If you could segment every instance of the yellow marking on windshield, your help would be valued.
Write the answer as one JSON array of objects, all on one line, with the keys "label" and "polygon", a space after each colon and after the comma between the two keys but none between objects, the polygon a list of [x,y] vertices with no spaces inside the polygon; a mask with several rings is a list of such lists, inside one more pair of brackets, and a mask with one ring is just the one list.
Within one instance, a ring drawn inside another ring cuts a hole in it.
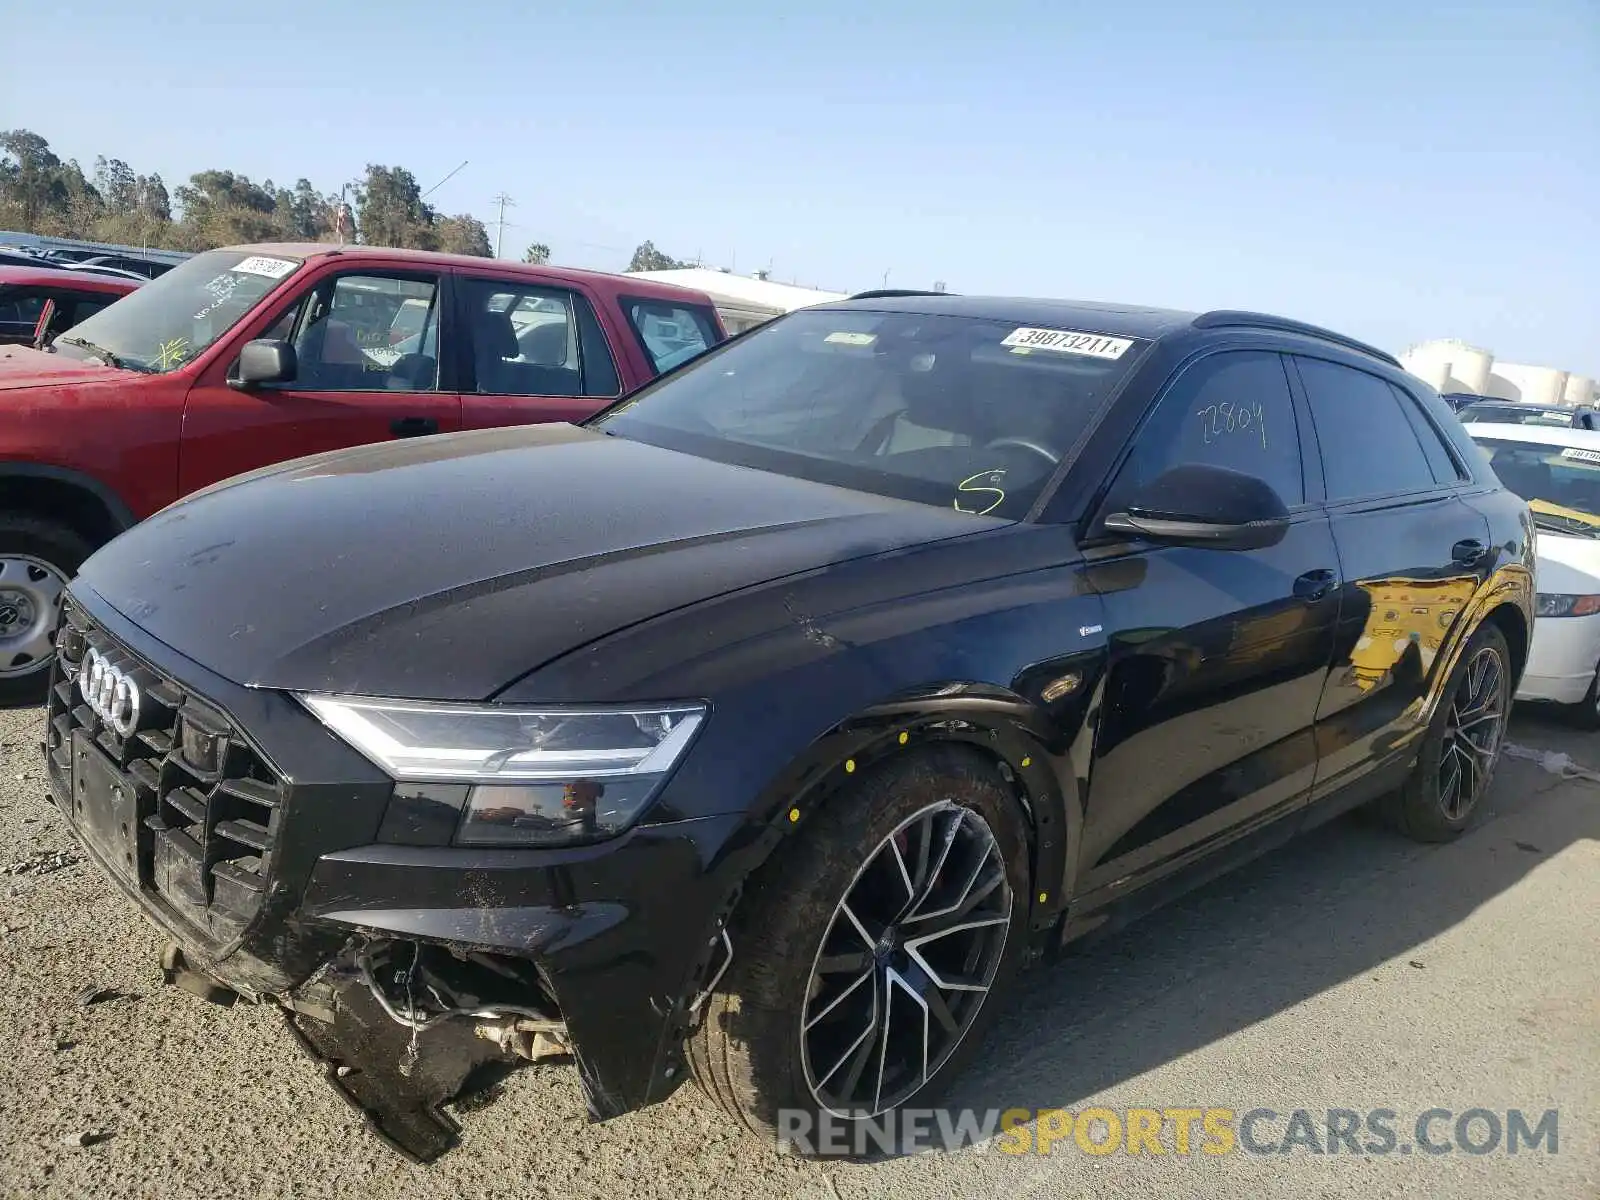
[{"label": "yellow marking on windshield", "polygon": [[1559,505],[1540,499],[1529,500],[1529,507],[1533,511],[1573,520],[1600,527],[1600,515]]}]

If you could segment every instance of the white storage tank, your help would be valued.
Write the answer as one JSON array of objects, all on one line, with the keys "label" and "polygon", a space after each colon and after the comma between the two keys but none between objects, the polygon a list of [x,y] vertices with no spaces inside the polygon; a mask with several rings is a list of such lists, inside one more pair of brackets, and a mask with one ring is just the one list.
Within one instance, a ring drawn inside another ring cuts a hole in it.
[{"label": "white storage tank", "polygon": [[1596,401],[1596,381],[1591,377],[1575,374],[1568,374],[1564,390],[1564,403],[1573,406],[1595,405]]},{"label": "white storage tank", "polygon": [[1495,366],[1490,382],[1490,394],[1527,403],[1542,405],[1558,405],[1562,403],[1568,372],[1554,368],[1501,362]]},{"label": "white storage tank", "polygon": [[1412,346],[1400,355],[1402,365],[1440,392],[1466,392],[1483,395],[1488,385],[1493,357],[1491,352],[1468,344],[1458,339],[1437,339]]}]

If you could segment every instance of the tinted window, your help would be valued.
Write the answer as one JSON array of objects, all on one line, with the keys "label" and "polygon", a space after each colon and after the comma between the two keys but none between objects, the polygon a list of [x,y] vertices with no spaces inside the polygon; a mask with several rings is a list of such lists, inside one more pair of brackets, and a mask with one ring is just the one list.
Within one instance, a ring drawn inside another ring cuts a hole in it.
[{"label": "tinted window", "polygon": [[1434,487],[1435,479],[1418,437],[1389,382],[1372,374],[1320,360],[1300,358],[1296,360],[1307,393],[1320,446],[1328,499],[1332,501],[1405,493]]},{"label": "tinted window", "polygon": [[615,395],[620,390],[615,381],[615,370],[603,345],[583,340],[579,307],[583,300],[572,292],[507,280],[463,280],[472,345],[476,391],[483,394],[552,396]]},{"label": "tinted window", "polygon": [[0,322],[26,327],[29,331],[33,328],[42,312],[47,297],[41,292],[13,289],[0,294]]},{"label": "tinted window", "polygon": [[1130,457],[1120,473],[1114,493],[1119,500],[1173,467],[1187,463],[1208,463],[1252,475],[1267,481],[1290,507],[1304,502],[1303,472],[1296,415],[1282,361],[1275,352],[1241,352],[1214,354],[1191,365],[1170,385],[1142,427]]},{"label": "tinted window", "polygon": [[1412,422],[1416,435],[1420,441],[1436,483],[1455,483],[1467,477],[1452,455],[1442,435],[1411,395],[1391,383],[1390,385],[1403,409]]},{"label": "tinted window", "polygon": [[705,457],[974,514],[1021,518],[1039,497],[1059,462],[1130,369],[1145,342],[1084,331],[1019,328],[1017,323],[957,316],[818,308],[792,313],[725,343],[640,391],[592,423],[595,428]]},{"label": "tinted window", "polygon": [[574,296],[578,320],[584,395],[598,397],[614,397],[621,394],[621,382],[608,343],[590,304],[582,296]]},{"label": "tinted window", "polygon": [[438,359],[433,351],[431,331],[437,324],[437,281],[368,274],[342,275],[319,288],[295,340],[298,363],[296,387],[308,390],[361,391],[383,390],[432,391],[438,386]]},{"label": "tinted window", "polygon": [[666,371],[703,352],[716,342],[716,333],[709,314],[700,309],[658,302],[628,301],[625,306],[629,321],[651,359],[657,373]]}]

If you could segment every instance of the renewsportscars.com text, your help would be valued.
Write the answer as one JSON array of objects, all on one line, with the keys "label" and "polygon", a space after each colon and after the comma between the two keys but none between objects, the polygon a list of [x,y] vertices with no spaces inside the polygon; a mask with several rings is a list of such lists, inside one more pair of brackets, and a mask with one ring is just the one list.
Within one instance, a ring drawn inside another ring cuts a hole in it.
[{"label": "renewsportscars.com text", "polygon": [[903,1109],[861,1122],[803,1110],[781,1110],[778,1123],[778,1143],[810,1156],[895,1154],[972,1149],[979,1153],[1202,1156],[1311,1154],[1376,1156],[1559,1154],[1559,1110],[1494,1109],[1476,1106],[1464,1109],[1431,1108],[1409,1117],[1391,1109],[1293,1109],[1206,1107],[1043,1109]]}]

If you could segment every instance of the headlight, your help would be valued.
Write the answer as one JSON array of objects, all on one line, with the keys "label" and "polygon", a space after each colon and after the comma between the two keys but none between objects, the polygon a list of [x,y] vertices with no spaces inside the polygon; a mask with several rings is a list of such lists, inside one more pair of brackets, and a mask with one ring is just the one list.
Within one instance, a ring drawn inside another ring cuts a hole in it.
[{"label": "headlight", "polygon": [[1592,594],[1547,594],[1541,593],[1536,596],[1536,617],[1570,617],[1590,615],[1600,611],[1600,595]]},{"label": "headlight", "polygon": [[327,726],[398,781],[470,784],[454,841],[462,845],[549,845],[594,840],[619,834],[641,813],[686,750],[706,716],[703,704],[684,704],[581,708],[475,705],[303,694],[298,698]]}]

